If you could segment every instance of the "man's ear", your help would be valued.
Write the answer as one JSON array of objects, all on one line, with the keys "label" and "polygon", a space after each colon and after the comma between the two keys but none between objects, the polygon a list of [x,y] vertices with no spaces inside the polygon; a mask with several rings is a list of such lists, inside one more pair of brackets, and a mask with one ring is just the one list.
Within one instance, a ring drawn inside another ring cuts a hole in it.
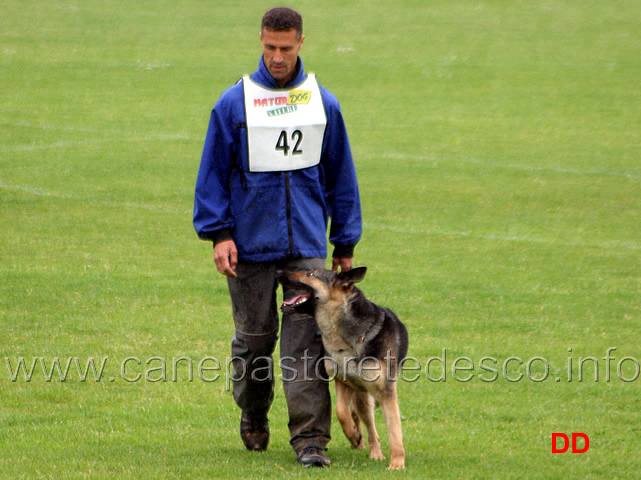
[{"label": "man's ear", "polygon": [[344,288],[350,287],[355,283],[359,282],[363,280],[367,271],[367,267],[359,267],[346,271],[342,271],[338,274],[337,279],[340,285]]}]

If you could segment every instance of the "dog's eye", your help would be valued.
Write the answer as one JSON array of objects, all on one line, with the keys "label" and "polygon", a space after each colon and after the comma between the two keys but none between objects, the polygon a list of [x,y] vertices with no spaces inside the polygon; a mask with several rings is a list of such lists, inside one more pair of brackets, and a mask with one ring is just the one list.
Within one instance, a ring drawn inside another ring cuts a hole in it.
[{"label": "dog's eye", "polygon": [[314,271],[308,271],[306,275],[309,277],[314,277]]}]

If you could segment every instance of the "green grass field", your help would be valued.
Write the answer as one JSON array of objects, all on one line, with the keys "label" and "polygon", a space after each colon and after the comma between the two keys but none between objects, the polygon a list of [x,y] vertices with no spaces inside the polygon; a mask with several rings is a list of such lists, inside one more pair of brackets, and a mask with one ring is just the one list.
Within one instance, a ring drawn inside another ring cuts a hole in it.
[{"label": "green grass field", "polygon": [[[364,451],[351,451],[336,422],[330,447],[331,469],[308,471],[297,466],[288,443],[286,408],[280,383],[271,415],[272,441],[265,454],[246,453],[237,434],[239,415],[223,376],[233,328],[225,279],[215,272],[209,244],[198,240],[191,225],[193,188],[211,107],[223,90],[257,67],[259,18],[273,4],[256,1],[2,1],[0,27],[0,479],[384,478],[477,479],[634,478],[640,470],[641,392],[639,375],[641,304],[641,62],[641,3],[637,1],[297,1],[288,2],[303,13],[307,38],[302,53],[307,68],[342,101],[361,184],[365,231],[354,261],[371,269],[362,288],[372,300],[392,308],[408,326],[415,367],[399,385],[407,461],[405,473],[384,472],[387,464],[370,461]],[[591,439],[587,453],[552,454],[552,433],[584,432]],[[92,357],[103,376],[81,378],[73,358],[84,371]],[[66,381],[50,369],[55,359],[70,367]],[[17,367],[21,358],[34,373],[29,382]],[[378,416],[384,452],[389,450],[381,412]]]}]

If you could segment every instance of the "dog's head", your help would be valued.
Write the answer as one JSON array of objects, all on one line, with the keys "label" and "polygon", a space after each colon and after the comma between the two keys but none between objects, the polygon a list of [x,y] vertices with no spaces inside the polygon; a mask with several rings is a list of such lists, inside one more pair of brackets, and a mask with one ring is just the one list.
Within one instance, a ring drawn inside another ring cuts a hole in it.
[{"label": "dog's head", "polygon": [[279,271],[277,280],[294,292],[284,299],[281,309],[285,312],[313,313],[316,304],[322,304],[332,301],[344,302],[352,291],[355,283],[362,281],[367,271],[367,267],[359,267],[346,271],[338,272],[322,269],[318,269],[306,271]]}]

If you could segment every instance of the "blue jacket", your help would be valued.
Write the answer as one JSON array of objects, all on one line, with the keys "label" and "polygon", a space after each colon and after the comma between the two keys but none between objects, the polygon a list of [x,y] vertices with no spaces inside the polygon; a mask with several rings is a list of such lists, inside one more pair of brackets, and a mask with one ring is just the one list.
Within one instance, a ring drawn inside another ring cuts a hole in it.
[{"label": "blue jacket", "polygon": [[[194,226],[199,238],[216,242],[231,238],[235,241],[240,261],[251,262],[271,261],[294,257],[327,257],[327,227],[331,217],[330,242],[335,246],[334,257],[351,257],[362,232],[361,210],[356,174],[346,129],[338,101],[329,91],[320,87],[327,119],[320,164],[312,167],[286,172],[250,172],[248,168],[247,137],[243,86],[241,81],[222,94],[212,111],[195,188]],[[266,88],[279,88],[265,66],[261,56],[259,68],[250,78]],[[299,57],[297,76],[288,87],[295,87],[306,79],[302,61]]]}]

